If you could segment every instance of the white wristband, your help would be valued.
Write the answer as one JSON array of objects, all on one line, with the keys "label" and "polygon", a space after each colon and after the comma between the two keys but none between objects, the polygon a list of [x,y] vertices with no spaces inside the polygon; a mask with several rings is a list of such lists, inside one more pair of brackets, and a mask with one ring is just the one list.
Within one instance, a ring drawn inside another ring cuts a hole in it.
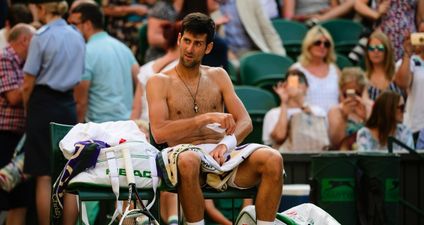
[{"label": "white wristband", "polygon": [[230,150],[235,149],[235,148],[237,145],[237,140],[234,134],[230,135],[225,135],[223,139],[218,143],[219,144],[217,145],[222,144],[226,145],[227,149],[227,151]]}]

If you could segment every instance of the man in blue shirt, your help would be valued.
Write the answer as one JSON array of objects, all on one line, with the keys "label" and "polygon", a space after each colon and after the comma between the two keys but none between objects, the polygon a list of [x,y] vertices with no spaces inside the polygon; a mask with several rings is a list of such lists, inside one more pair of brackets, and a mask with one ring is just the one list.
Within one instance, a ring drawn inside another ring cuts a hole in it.
[{"label": "man in blue shirt", "polygon": [[104,20],[103,14],[97,5],[90,3],[81,3],[72,10],[71,15],[68,20],[70,23],[75,25],[82,34],[87,43],[85,62],[85,70],[81,81],[76,88],[75,94],[77,105],[78,121],[82,122],[86,121],[101,122],[123,120],[129,119],[132,108],[133,96],[133,79],[135,80],[139,70],[139,66],[130,49],[125,45],[116,39],[110,36],[102,29]]}]

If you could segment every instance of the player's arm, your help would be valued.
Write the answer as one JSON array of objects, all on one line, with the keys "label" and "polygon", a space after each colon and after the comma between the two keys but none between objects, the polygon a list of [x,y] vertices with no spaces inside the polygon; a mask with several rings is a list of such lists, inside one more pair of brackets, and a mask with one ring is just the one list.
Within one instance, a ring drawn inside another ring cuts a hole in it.
[{"label": "player's arm", "polygon": [[216,68],[217,80],[220,84],[224,100],[225,107],[228,112],[232,115],[234,119],[236,124],[234,133],[237,140],[237,144],[240,144],[248,135],[252,131],[253,127],[251,119],[244,105],[235,92],[234,87],[226,71],[221,68]]}]

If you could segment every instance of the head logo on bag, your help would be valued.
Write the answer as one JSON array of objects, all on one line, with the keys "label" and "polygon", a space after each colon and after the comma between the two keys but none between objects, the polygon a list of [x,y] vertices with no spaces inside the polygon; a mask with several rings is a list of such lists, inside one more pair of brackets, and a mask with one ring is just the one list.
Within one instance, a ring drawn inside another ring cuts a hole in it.
[{"label": "head logo on bag", "polygon": [[[138,170],[134,170],[134,176],[142,178],[151,178],[151,171],[145,170],[144,171]],[[126,172],[125,168],[118,168],[118,175],[126,177]],[[108,175],[109,175],[110,171],[111,170],[107,169],[106,170],[105,174]]]}]

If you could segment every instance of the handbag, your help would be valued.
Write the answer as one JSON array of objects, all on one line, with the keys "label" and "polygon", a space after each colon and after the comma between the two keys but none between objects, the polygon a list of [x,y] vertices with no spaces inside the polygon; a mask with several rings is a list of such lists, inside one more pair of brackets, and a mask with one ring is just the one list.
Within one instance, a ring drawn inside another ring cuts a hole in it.
[{"label": "handbag", "polygon": [[6,165],[2,168],[0,170],[0,186],[4,191],[9,192],[13,190],[17,185],[26,180],[30,176],[23,174],[24,158],[25,156],[23,147],[26,137],[24,134],[21,139],[18,143],[15,149],[14,154],[11,160],[11,162]]},{"label": "handbag", "polygon": [[327,150],[330,144],[327,130],[326,125],[325,117],[316,116],[310,113],[301,112],[293,115],[289,121],[288,130],[288,136],[286,140],[283,144],[279,149],[280,152],[289,151],[303,151],[307,152],[316,151]]}]

